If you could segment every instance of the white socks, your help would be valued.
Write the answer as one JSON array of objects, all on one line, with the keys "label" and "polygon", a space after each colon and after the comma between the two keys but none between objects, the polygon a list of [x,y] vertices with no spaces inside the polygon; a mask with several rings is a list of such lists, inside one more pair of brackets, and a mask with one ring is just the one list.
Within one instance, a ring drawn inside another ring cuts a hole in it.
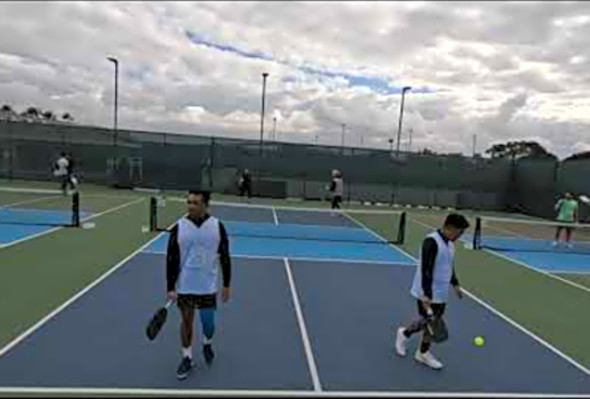
[{"label": "white socks", "polygon": [[205,335],[203,338],[203,343],[204,345],[208,345],[211,344],[213,339],[208,339]]},{"label": "white socks", "polygon": [[182,352],[183,358],[188,357],[190,359],[192,359],[192,347],[187,347],[189,348],[182,348]]}]

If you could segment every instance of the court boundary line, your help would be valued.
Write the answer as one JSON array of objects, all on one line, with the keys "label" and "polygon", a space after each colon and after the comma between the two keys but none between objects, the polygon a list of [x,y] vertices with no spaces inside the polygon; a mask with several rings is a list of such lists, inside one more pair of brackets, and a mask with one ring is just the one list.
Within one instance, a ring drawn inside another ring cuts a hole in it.
[{"label": "court boundary line", "polygon": [[193,389],[123,388],[92,388],[46,387],[0,387],[0,394],[62,394],[81,395],[85,394],[102,395],[159,396],[192,397],[199,396],[222,397],[328,397],[353,398],[366,396],[371,397],[389,397],[393,398],[406,397],[416,398],[421,397],[448,398],[536,398],[540,399],[551,398],[590,398],[590,394],[567,394],[527,393],[462,392],[394,391],[324,391],[318,392],[310,390],[237,390]]},{"label": "court boundary line", "polygon": [[[60,195],[59,197],[47,198],[37,198],[19,201],[0,205],[0,209],[9,209],[20,205],[33,203],[57,199],[58,198],[62,198]],[[0,193],[4,191],[0,190]]]},{"label": "court boundary line", "polygon": [[[391,215],[400,214],[404,211],[397,209],[392,210],[390,209],[357,208],[341,209],[332,209],[327,206],[325,207],[302,207],[283,205],[278,205],[274,203],[264,204],[256,203],[230,202],[221,200],[221,201],[213,200],[209,203],[213,206],[222,206],[238,208],[257,209],[266,209],[275,208],[286,211],[293,211],[323,213],[328,213],[333,212],[339,214],[343,214],[347,212],[357,213],[366,213],[376,215]],[[181,197],[171,196],[166,198],[173,201],[183,201]]]},{"label": "court boundary line", "polygon": [[[470,292],[463,287],[460,288],[466,295],[486,309],[534,340],[538,343],[544,346],[556,355],[572,365],[588,376],[590,376],[590,370],[580,363],[559,349],[526,328],[508,316],[504,314]],[[386,241],[385,238],[381,237],[378,233],[373,231],[359,221],[359,225],[364,226],[368,231]],[[435,228],[412,218],[412,221],[433,230]],[[401,248],[397,248],[397,249],[418,262],[418,260]]]},{"label": "court boundary line", "polygon": [[296,316],[307,361],[310,374],[312,379],[312,383],[314,388],[314,392],[321,392],[322,389],[316,364],[307,329],[298,295],[291,269],[289,261],[287,258],[283,258],[283,262],[289,285],[295,310]]},{"label": "court boundary line", "polygon": [[[35,234],[29,235],[20,239],[6,243],[7,244],[0,244],[0,250],[2,250],[21,243],[52,233],[56,232],[67,227],[65,226],[58,226]],[[140,198],[109,209],[97,214],[94,214],[80,220],[80,222],[87,222],[94,219],[119,210],[124,208],[135,204],[145,200],[144,198]]]},{"label": "court boundary line", "polygon": [[96,279],[81,289],[79,291],[35,323],[0,349],[0,359],[19,344],[26,339],[67,308],[75,302],[109,277],[140,253],[145,248],[158,239],[162,233],[160,233],[142,245],[122,260],[110,268]]},{"label": "court boundary line", "polygon": [[[406,267],[411,266],[415,266],[416,262],[408,263],[389,261],[368,260],[364,260],[332,258],[295,257],[290,256],[286,258],[292,261],[335,263],[343,263],[375,265],[394,266]],[[258,255],[234,254],[229,256],[232,258],[239,259],[271,260],[283,261],[286,256]],[[141,252],[143,254],[152,255],[165,256],[167,252],[161,251],[146,250]]]}]

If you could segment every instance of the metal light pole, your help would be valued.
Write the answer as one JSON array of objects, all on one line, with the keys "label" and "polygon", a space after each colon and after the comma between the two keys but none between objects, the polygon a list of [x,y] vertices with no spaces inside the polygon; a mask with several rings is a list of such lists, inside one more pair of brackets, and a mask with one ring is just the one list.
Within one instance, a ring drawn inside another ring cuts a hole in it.
[{"label": "metal light pole", "polygon": [[411,90],[411,86],[404,86],[402,90],[402,95],[401,99],[400,108],[399,119],[397,136],[396,151],[396,156],[398,156],[399,155],[400,143],[401,132],[403,116],[404,105],[405,97],[405,93],[410,90]]},{"label": "metal light pole", "polygon": [[260,133],[260,150],[262,153],[262,148],[264,133],[264,125],[265,107],[266,85],[266,81],[269,74],[267,72],[263,72],[265,73],[262,73],[263,80],[262,95],[261,118]]},{"label": "metal light pole", "polygon": [[410,129],[409,132],[409,143],[408,152],[411,152],[412,148],[412,141],[413,133],[413,129]]},{"label": "metal light pole", "polygon": [[344,151],[345,135],[345,130],[346,126],[343,122],[341,126],[342,127],[341,140],[341,148],[342,152]]},{"label": "metal light pole", "polygon": [[273,135],[272,133],[273,141],[277,142],[276,141],[276,127],[277,119],[275,115],[273,118]]},{"label": "metal light pole", "polygon": [[114,144],[116,148],[118,144],[118,106],[118,69],[119,63],[117,59],[113,57],[107,57],[108,60],[114,63],[115,69],[115,82],[114,105]]}]

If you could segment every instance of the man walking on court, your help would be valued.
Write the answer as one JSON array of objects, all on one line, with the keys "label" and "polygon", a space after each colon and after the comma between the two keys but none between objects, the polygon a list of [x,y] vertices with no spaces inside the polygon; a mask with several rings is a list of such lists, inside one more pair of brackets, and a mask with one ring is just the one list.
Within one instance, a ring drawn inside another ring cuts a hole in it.
[{"label": "man walking on court", "polygon": [[167,250],[167,287],[169,299],[177,302],[182,318],[181,329],[182,359],[177,371],[177,379],[185,379],[194,366],[192,359],[192,347],[194,332],[194,321],[195,309],[198,309],[203,333],[203,354],[206,362],[209,366],[214,358],[212,343],[215,327],[214,319],[217,301],[219,262],[223,276],[222,300],[225,304],[230,297],[231,262],[229,251],[229,243],[226,231],[221,221],[209,215],[208,208],[211,194],[207,191],[191,190],[187,196],[188,216],[182,218],[172,227]]},{"label": "man walking on court", "polygon": [[557,221],[560,222],[564,222],[564,226],[558,226],[556,230],[555,241],[553,242],[553,246],[557,246],[560,240],[561,233],[565,228],[566,236],[566,244],[568,248],[572,248],[573,246],[571,242],[573,228],[567,224],[577,223],[578,217],[578,202],[574,199],[572,193],[566,192],[563,198],[559,199],[555,206],[555,210],[558,212]]},{"label": "man walking on court", "polygon": [[445,310],[449,289],[452,284],[458,298],[462,298],[462,292],[454,268],[454,243],[470,225],[463,215],[456,214],[449,214],[446,219],[442,228],[427,235],[422,244],[421,263],[417,266],[412,285],[411,293],[417,300],[419,319],[414,322],[407,327],[400,327],[397,331],[396,344],[396,353],[403,358],[406,354],[406,347],[408,339],[413,335],[422,331],[422,341],[415,355],[415,360],[434,369],[441,369],[444,365],[436,359],[430,350],[432,338],[426,327],[427,318],[435,317],[442,318]]}]

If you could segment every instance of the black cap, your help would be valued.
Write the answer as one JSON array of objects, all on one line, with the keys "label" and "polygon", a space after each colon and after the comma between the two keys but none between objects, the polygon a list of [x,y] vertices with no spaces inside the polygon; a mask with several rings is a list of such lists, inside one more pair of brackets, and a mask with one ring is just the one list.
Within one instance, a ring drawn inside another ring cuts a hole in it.
[{"label": "black cap", "polygon": [[466,218],[462,215],[455,213],[450,213],[446,218],[444,224],[445,226],[449,226],[454,227],[460,229],[466,229],[470,226],[469,223]]},{"label": "black cap", "polygon": [[211,192],[207,190],[195,189],[190,189],[189,191],[189,195],[202,195],[204,203],[207,204],[209,204],[210,199],[211,195]]}]

